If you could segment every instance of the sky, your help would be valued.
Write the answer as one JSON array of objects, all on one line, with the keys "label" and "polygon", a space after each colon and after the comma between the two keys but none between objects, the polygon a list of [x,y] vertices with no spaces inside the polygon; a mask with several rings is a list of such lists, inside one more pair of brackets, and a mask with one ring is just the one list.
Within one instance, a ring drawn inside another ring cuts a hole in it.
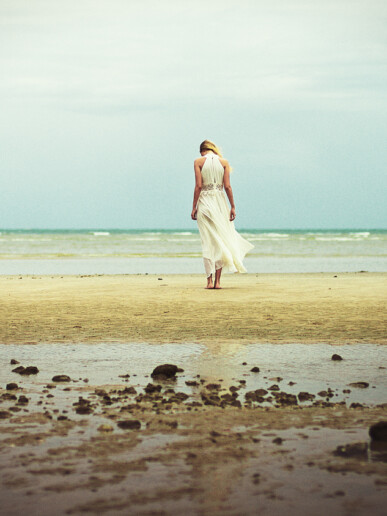
[{"label": "sky", "polygon": [[215,140],[234,169],[231,179],[236,203],[237,228],[387,228],[387,2],[383,0],[225,0],[221,1],[185,0],[0,0],[0,228],[196,228],[190,217],[194,183],[193,160],[199,156],[199,144],[205,139]]}]

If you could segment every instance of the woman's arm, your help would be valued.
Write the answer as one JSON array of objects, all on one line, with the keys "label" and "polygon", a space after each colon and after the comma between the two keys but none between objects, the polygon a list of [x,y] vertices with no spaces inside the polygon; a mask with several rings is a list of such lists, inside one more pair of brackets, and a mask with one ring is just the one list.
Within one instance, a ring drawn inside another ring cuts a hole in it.
[{"label": "woman's arm", "polygon": [[203,159],[199,158],[194,161],[195,183],[195,185],[193,201],[193,208],[191,214],[191,218],[194,220],[198,219],[197,218],[197,204],[201,190],[202,186],[202,180],[200,164],[202,160]]},{"label": "woman's arm", "polygon": [[227,160],[224,160],[224,176],[223,180],[225,191],[226,193],[231,206],[230,215],[230,221],[234,220],[236,216],[235,206],[232,189],[230,182],[230,168],[229,164]]}]

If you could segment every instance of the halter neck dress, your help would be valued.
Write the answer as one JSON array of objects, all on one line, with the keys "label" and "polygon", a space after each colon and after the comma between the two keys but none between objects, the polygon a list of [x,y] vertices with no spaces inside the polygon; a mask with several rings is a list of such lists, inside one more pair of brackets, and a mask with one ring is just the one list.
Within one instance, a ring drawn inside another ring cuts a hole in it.
[{"label": "halter neck dress", "polygon": [[222,267],[227,272],[247,272],[242,262],[246,254],[254,247],[235,230],[234,223],[229,220],[230,212],[223,188],[224,168],[216,154],[210,152],[205,155],[205,161],[201,170],[202,180],[202,187],[197,206],[197,220],[202,246],[204,265],[207,277]]}]

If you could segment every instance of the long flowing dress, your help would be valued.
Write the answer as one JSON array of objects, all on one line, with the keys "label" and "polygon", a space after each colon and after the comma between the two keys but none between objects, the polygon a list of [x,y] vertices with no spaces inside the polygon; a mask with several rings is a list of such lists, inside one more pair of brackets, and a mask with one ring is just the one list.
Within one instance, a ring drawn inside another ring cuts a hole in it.
[{"label": "long flowing dress", "polygon": [[224,168],[216,154],[211,152],[205,154],[206,159],[201,170],[202,180],[202,187],[197,206],[197,221],[201,239],[204,264],[207,278],[221,268],[229,272],[247,272],[242,262],[247,252],[254,247],[235,230],[234,223],[229,220],[230,212],[223,188]]}]

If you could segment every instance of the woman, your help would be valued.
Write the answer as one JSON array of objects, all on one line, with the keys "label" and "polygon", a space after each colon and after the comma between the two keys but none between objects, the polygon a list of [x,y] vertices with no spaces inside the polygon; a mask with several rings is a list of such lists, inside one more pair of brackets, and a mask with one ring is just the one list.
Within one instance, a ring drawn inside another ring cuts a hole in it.
[{"label": "woman", "polygon": [[[246,272],[242,261],[247,252],[254,247],[237,233],[233,222],[236,216],[233,194],[230,182],[230,167],[228,161],[224,159],[218,147],[212,141],[206,140],[200,144],[200,157],[194,161],[195,180],[196,180],[191,218],[197,221],[202,243],[204,265],[207,277],[207,289],[220,289],[220,279],[223,268],[231,272]],[[231,210],[229,210],[223,190],[224,188],[231,206]],[[213,275],[216,276],[213,283]]]}]

